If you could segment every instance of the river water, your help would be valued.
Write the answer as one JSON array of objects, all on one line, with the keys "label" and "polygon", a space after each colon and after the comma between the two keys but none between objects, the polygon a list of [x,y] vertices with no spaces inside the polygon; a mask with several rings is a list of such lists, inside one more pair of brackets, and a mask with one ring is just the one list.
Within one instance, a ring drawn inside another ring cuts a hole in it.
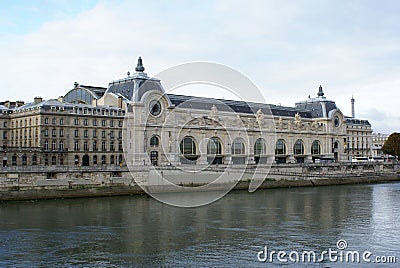
[{"label": "river water", "polygon": [[[146,196],[135,196],[36,201],[32,202],[10,202],[0,203],[0,267],[51,266],[76,267],[273,267],[281,266],[328,267],[398,267],[400,263],[400,183],[385,184],[275,189],[260,189],[251,194],[246,191],[234,191],[215,203],[199,208],[177,208],[166,205]],[[303,251],[321,252],[330,249],[340,252],[337,246],[338,240],[345,240],[348,247],[340,251],[371,252],[365,261],[361,259],[359,265],[349,258],[349,262],[325,258],[323,262],[311,263],[300,258]],[[259,261],[257,255],[262,259],[266,248],[268,257],[272,251],[285,251],[287,255],[279,261],[276,255],[264,262]],[[387,261],[392,256],[396,257],[397,264],[376,264],[375,256]],[[300,257],[296,259],[295,251]]]}]

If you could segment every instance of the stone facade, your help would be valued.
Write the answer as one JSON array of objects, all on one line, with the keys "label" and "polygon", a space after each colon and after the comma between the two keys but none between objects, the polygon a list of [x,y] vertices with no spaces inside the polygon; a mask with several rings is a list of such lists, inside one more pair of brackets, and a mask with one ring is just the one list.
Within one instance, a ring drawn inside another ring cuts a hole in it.
[{"label": "stone facade", "polygon": [[385,155],[382,150],[382,148],[385,142],[386,142],[390,135],[388,134],[377,133],[373,133],[372,136],[372,156],[377,157],[386,157],[389,155]]},{"label": "stone facade", "polygon": [[346,118],[347,146],[347,152],[348,160],[351,160],[352,157],[359,157],[357,156],[363,157],[372,156],[372,134],[373,130],[370,124],[367,120],[360,120],[352,118]]},{"label": "stone facade", "polygon": [[44,101],[37,98],[33,103],[26,104],[11,110],[2,116],[1,124],[3,133],[3,141],[2,152],[3,166],[32,166],[39,165],[48,166],[81,165],[79,166],[114,165],[123,164],[122,141],[122,128],[125,111],[115,107],[94,107],[90,105],[78,104],[68,104],[53,100]]},{"label": "stone facade", "polygon": [[248,103],[241,101],[234,101],[166,94],[159,80],[150,78],[142,71],[137,71],[134,75],[112,82],[103,98],[119,98],[123,99],[128,111],[126,148],[125,152],[129,154],[127,162],[134,166],[150,164],[157,165],[234,165],[249,164],[311,162],[316,160],[339,161],[348,160],[345,153],[346,137],[346,129],[345,118],[334,102],[325,98],[321,86],[316,97],[297,103],[295,107],[285,107],[260,103]]},{"label": "stone facade", "polygon": [[[78,84],[63,97],[56,100],[44,100],[37,98],[31,103],[26,104],[20,103],[14,107],[0,106],[0,156],[3,160],[3,166],[28,166],[32,165],[55,166],[148,165],[166,166],[171,165],[232,165],[329,161],[349,161],[352,155],[371,155],[372,129],[368,121],[350,119],[344,116],[333,100],[328,100],[320,86],[316,97],[296,103],[294,108],[274,105],[166,94],[160,80],[148,77],[140,59],[134,73],[124,78],[113,81],[106,88],[83,86]],[[125,162],[123,148],[128,157]]]}]

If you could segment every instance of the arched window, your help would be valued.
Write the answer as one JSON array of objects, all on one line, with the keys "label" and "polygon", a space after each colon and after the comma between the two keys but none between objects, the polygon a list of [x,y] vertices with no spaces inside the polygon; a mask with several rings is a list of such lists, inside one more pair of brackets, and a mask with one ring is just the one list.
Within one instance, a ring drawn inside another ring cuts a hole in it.
[{"label": "arched window", "polygon": [[254,155],[257,156],[266,154],[266,149],[265,140],[262,138],[258,138],[255,143],[254,146]]},{"label": "arched window", "polygon": [[231,150],[233,155],[241,155],[245,154],[245,146],[242,138],[237,138],[233,141],[232,146],[232,150]]},{"label": "arched window", "polygon": [[222,147],[220,139],[217,137],[214,137],[210,138],[207,144],[207,160],[208,164],[215,165],[222,164],[223,160],[222,151]]},{"label": "arched window", "polygon": [[320,142],[317,140],[316,140],[312,143],[311,150],[311,154],[314,155],[320,155],[321,153],[321,149]]},{"label": "arched window", "polygon": [[196,162],[199,156],[197,154],[196,144],[193,138],[188,136],[185,136],[180,143],[180,151],[181,155],[180,160],[182,164],[196,164]]},{"label": "arched window", "polygon": [[150,146],[153,147],[158,147],[159,145],[159,138],[155,135],[153,135],[150,140]]},{"label": "arched window", "polygon": [[294,145],[294,155],[303,155],[304,153],[304,146],[303,141],[299,139],[299,140],[296,141]]},{"label": "arched window", "polygon": [[286,153],[286,144],[284,140],[283,139],[279,139],[276,143],[275,154],[278,155],[285,155]]},{"label": "arched window", "polygon": [[183,138],[180,144],[180,151],[182,155],[187,156],[196,155],[196,145],[194,139],[191,137],[187,136]]},{"label": "arched window", "polygon": [[87,154],[83,155],[82,160],[82,166],[88,166],[90,165],[89,156],[90,155]]},{"label": "arched window", "polygon": [[93,165],[97,165],[98,160],[97,155],[94,155],[93,158]]},{"label": "arched window", "polygon": [[222,148],[220,140],[218,137],[213,137],[209,139],[207,146],[207,155],[221,155],[222,153]]},{"label": "arched window", "polygon": [[101,159],[101,163],[102,165],[106,165],[106,156],[104,155],[102,155]]}]

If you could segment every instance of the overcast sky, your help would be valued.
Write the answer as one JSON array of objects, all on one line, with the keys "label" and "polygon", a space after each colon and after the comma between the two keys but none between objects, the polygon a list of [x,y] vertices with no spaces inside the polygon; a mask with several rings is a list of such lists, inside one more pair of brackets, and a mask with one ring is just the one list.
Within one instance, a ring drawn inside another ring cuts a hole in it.
[{"label": "overcast sky", "polygon": [[[399,102],[400,98],[400,1],[266,1],[236,1],[232,0],[204,1],[98,1],[43,0],[31,1],[1,0],[0,5],[0,100],[17,100],[32,101],[36,95],[48,99],[63,95],[72,88],[75,81],[85,85],[107,86],[110,81],[124,77],[127,71],[133,71],[138,56],[142,56],[147,73],[151,76],[167,68],[184,62],[201,61],[215,62],[229,66],[244,74],[257,85],[269,103],[291,106],[296,102],[317,94],[319,84],[323,86],[326,97],[335,101],[345,115],[350,115],[350,101],[352,94],[356,100],[356,117],[370,120],[375,132],[389,133],[400,130]],[[220,92],[205,91],[205,95],[212,97],[226,97]]]}]

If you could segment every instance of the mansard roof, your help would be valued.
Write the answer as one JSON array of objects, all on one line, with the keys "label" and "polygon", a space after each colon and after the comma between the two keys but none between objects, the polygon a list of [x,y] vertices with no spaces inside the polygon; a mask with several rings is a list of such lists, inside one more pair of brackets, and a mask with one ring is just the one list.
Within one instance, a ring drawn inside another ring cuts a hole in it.
[{"label": "mansard roof", "polygon": [[[175,107],[179,106],[180,108],[210,110],[214,104],[218,110],[252,114],[256,113],[260,108],[264,114],[271,114],[277,116],[294,117],[297,113],[304,118],[328,118],[329,112],[333,110],[337,109],[335,102],[327,100],[324,95],[321,85],[318,92],[317,98],[309,99],[303,102],[296,103],[296,107],[287,107],[262,103],[254,103],[250,102],[198,97],[171,94],[167,94],[168,98]],[[143,60],[139,57],[135,71],[132,75],[128,72],[125,78],[113,81],[109,85],[105,94],[114,94],[118,96],[122,96],[129,101],[140,102],[144,93],[154,89],[162,94],[166,94],[159,79],[148,77],[144,71]]]},{"label": "mansard roof", "polygon": [[57,108],[62,108],[65,110],[71,110],[75,108],[90,109],[105,109],[120,110],[122,109],[114,106],[93,106],[89,104],[71,103],[65,102],[61,102],[57,100],[53,99],[49,99],[51,100],[45,100],[39,103],[35,103],[33,102],[25,104],[24,105],[17,108],[13,109],[14,112],[18,112],[22,111],[31,110],[39,108],[41,108],[45,110],[50,110],[56,107]]},{"label": "mansard roof", "polygon": [[163,93],[164,91],[161,85],[160,80],[148,77],[143,73],[136,73],[125,78],[117,80],[110,82],[106,93],[110,93],[119,94],[123,96],[127,99],[133,101],[140,101],[144,93],[150,90],[157,90]]},{"label": "mansard roof", "polygon": [[38,103],[33,102],[29,103],[27,103],[17,108],[13,109],[13,111],[22,111],[30,109],[41,108],[49,107],[54,106],[60,106],[64,103],[58,102],[60,101],[53,99],[49,99],[51,100],[45,100]]},{"label": "mansard roof", "polygon": [[144,71],[145,69],[141,57],[139,57],[135,70],[136,72],[131,75],[129,71],[127,74],[127,77],[117,80],[110,82],[106,93],[110,93],[119,94],[131,101],[137,102],[140,101],[144,93],[151,90],[156,90],[163,94],[165,92],[161,84],[159,79],[148,77]]},{"label": "mansard roof", "polygon": [[297,107],[287,107],[274,105],[270,104],[240,101],[231,100],[197,97],[184,95],[166,94],[172,103],[176,107],[207,110],[210,110],[214,104],[219,111],[228,111],[240,113],[255,114],[260,108],[264,115],[270,115],[279,116],[294,117],[298,112],[301,117],[306,118],[313,118],[310,112],[306,110],[295,108]]},{"label": "mansard roof", "polygon": [[312,117],[315,118],[321,118],[319,117],[327,118],[330,112],[330,111],[338,109],[335,102],[327,99],[324,97],[324,93],[322,87],[323,86],[319,86],[319,91],[318,89],[317,97],[313,98],[310,97],[306,100],[298,102],[295,104],[296,108],[306,110],[310,112]]},{"label": "mansard roof", "polygon": [[346,117],[345,119],[347,124],[350,125],[358,125],[371,126],[371,125],[368,120],[363,120],[350,117]]}]

